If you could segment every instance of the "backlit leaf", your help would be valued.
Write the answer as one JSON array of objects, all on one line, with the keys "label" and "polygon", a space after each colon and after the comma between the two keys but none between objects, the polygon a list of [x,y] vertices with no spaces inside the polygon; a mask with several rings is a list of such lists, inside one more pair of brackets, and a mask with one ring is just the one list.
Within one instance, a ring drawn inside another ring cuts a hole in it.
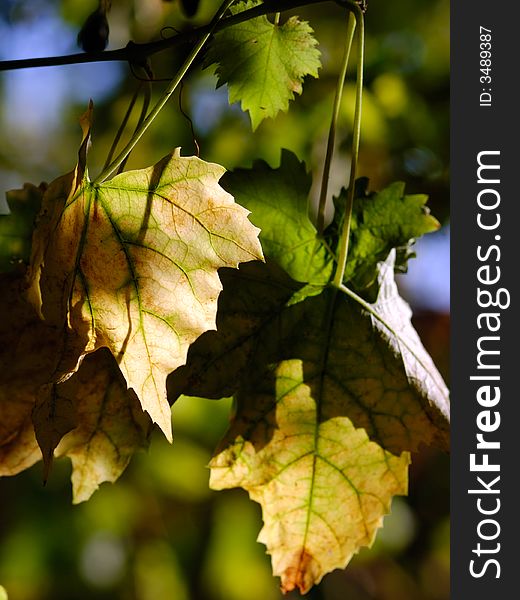
[{"label": "backlit leaf", "polygon": [[321,241],[317,239],[317,230],[308,215],[308,198],[312,180],[303,163],[290,151],[282,150],[280,167],[272,169],[265,161],[256,161],[251,169],[239,169],[226,173],[222,180],[223,187],[233,195],[240,204],[251,211],[250,220],[261,229],[260,238],[264,252],[290,275],[296,281],[323,286],[330,280],[333,265],[332,258]]},{"label": "backlit leaf", "polygon": [[411,326],[409,308],[398,295],[393,277],[393,251],[387,262],[379,266],[380,292],[378,302],[372,305],[334,289],[327,289],[317,296],[288,307],[258,336],[248,372],[243,374],[237,396],[237,413],[212,462],[211,486],[217,489],[240,486],[262,505],[264,527],[259,537],[272,556],[274,573],[282,577],[282,589],[287,592],[297,587],[303,593],[334,568],[344,567],[361,546],[370,545],[383,516],[388,512],[392,495],[406,493],[406,476],[409,450],[416,450],[421,443],[435,443],[446,448],[448,441],[448,399],[446,387]]},{"label": "backlit leaf", "polygon": [[[42,212],[48,218],[40,220],[34,235],[29,297],[38,309],[41,297],[41,311],[47,323],[62,329],[67,340],[62,357],[81,356],[100,347],[108,347],[116,358],[129,387],[135,391],[143,408],[171,440],[171,419],[165,384],[167,374],[185,362],[189,345],[206,330],[214,329],[218,295],[222,288],[217,272],[220,267],[237,267],[240,262],[263,258],[256,229],[247,219],[247,211],[217,184],[224,171],[222,166],[205,162],[195,157],[181,157],[178,150],[150,168],[121,174],[102,184],[90,184],[86,170],[87,132],[80,150],[80,160],[74,174],[61,178],[51,185],[44,196]],[[66,369],[60,363],[61,382],[78,367],[77,361],[74,367]]]},{"label": "backlit leaf", "polygon": [[57,395],[62,403],[73,405],[75,409],[77,426],[64,437],[56,451],[57,456],[67,455],[71,458],[73,467],[72,478],[74,504],[88,499],[101,483],[106,481],[113,482],[117,480],[128,464],[132,456],[136,451],[147,447],[151,424],[150,420],[141,408],[138,399],[131,390],[127,390],[125,382],[115,360],[105,348],[85,357],[78,372],[67,381],[57,386]]},{"label": "backlit leaf", "polygon": [[128,390],[116,362],[107,349],[102,349],[88,356],[82,361],[78,371],[62,383],[49,384],[55,373],[55,363],[62,337],[59,331],[39,319],[33,308],[23,298],[23,279],[10,275],[0,277],[0,309],[5,320],[0,323],[0,476],[14,475],[44,458],[45,465],[44,480],[48,474],[55,448],[61,442],[55,455],[69,455],[73,463],[72,481],[75,503],[87,499],[103,481],[115,481],[125,468],[134,452],[146,446],[151,423],[133,392]]},{"label": "backlit leaf", "polygon": [[252,381],[239,395],[237,413],[229,432],[211,463],[211,487],[218,489],[239,486],[247,490],[251,498],[262,505],[264,526],[258,538],[271,554],[274,574],[281,577],[282,591],[287,592],[297,588],[304,594],[327,573],[335,568],[343,568],[358,549],[371,544],[385,514],[389,512],[392,495],[407,493],[408,452],[396,457],[369,440],[363,429],[355,429],[338,402],[317,397],[312,388],[305,383],[304,365],[301,360],[295,359],[282,362]]},{"label": "backlit leaf", "polygon": [[[280,110],[286,111],[295,93],[301,94],[303,79],[307,74],[317,78],[320,65],[320,52],[316,49],[317,42],[312,34],[312,30],[306,22],[299,21],[297,17],[291,17],[282,25],[271,23],[264,15],[242,23],[228,27],[224,30],[215,34],[207,55],[205,65],[217,63],[218,85],[228,84],[230,103],[240,101],[243,110],[250,113],[253,130],[255,130],[263,119],[275,116]],[[236,14],[256,5],[256,2],[243,2],[233,5],[230,11]]]},{"label": "backlit leaf", "polygon": [[[234,393],[255,369],[282,359],[303,358],[309,378],[316,376],[328,396],[339,398],[354,426],[365,428],[370,439],[393,453],[417,449],[420,443],[435,443],[446,448],[449,413],[447,389],[411,324],[409,307],[399,296],[389,266],[364,255],[368,248],[394,264],[395,244],[408,244],[412,235],[419,235],[438,226],[424,208],[425,196],[404,196],[402,184],[394,184],[379,194],[365,195],[366,183],[360,181],[350,249],[353,257],[355,276],[360,265],[368,264],[371,275],[382,289],[376,302],[368,307],[374,313],[382,313],[379,320],[356,301],[339,294],[330,305],[330,292],[323,292],[320,298],[297,307],[294,297],[300,299],[321,293],[332,272],[330,253],[317,235],[307,215],[307,196],[310,183],[303,164],[291,153],[283,152],[280,168],[274,169],[259,161],[252,168],[226,174],[223,183],[251,213],[251,220],[262,229],[260,238],[267,257],[301,283],[292,296],[278,291],[289,289],[290,277],[280,289],[281,277],[270,274],[259,264],[255,277],[263,278],[262,287],[255,287],[250,279],[230,275],[219,303],[218,330],[201,337],[190,349],[187,365],[170,377],[172,400],[181,393],[218,398]],[[331,243],[338,243],[334,235],[339,223],[337,219],[327,232]],[[310,294],[300,285],[307,282],[315,286]],[[330,310],[332,316],[328,326],[323,320]],[[323,348],[327,348],[327,361],[323,357]]]}]

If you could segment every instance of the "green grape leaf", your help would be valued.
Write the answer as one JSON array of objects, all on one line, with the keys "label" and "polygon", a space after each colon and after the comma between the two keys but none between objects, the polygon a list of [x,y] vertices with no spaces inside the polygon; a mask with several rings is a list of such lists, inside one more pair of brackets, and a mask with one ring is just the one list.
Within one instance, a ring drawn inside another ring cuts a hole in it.
[{"label": "green grape leaf", "polygon": [[266,545],[271,556],[274,574],[280,576],[282,591],[287,592],[297,588],[304,594],[328,572],[336,568],[344,568],[359,547],[371,545],[384,516],[390,509],[391,497],[396,494],[406,494],[409,455],[394,456],[370,440],[362,429],[355,429],[338,401],[320,399],[306,382],[305,367],[299,358],[281,362],[261,373],[238,396],[236,414],[229,431],[211,462],[210,486],[215,490],[239,486],[248,491],[251,499],[261,504],[264,524],[258,540]]},{"label": "green grape leaf", "polygon": [[102,184],[90,184],[86,169],[86,149],[89,143],[90,109],[83,118],[84,137],[75,171],[51,184],[44,197],[41,217],[35,230],[30,268],[28,298],[48,324],[62,330],[65,337],[61,360],[77,357],[74,366],[58,364],[52,383],[60,383],[78,368],[82,356],[101,347],[108,347],[116,358],[129,387],[135,391],[143,408],[160,427],[168,439],[172,439],[170,408],[166,398],[166,376],[185,362],[189,345],[202,333],[215,327],[218,296],[222,288],[217,271],[221,267],[237,267],[239,263],[263,258],[256,228],[247,219],[248,212],[217,184],[225,168],[193,157],[181,157],[178,149],[150,168],[123,173]]},{"label": "green grape leaf", "polygon": [[31,184],[25,184],[23,189],[9,191],[6,195],[10,213],[6,215],[0,215],[0,273],[16,271],[19,264],[28,263],[30,255],[32,234],[35,220],[39,212],[43,194],[47,186],[43,183],[38,187]]},{"label": "green grape leaf", "polygon": [[[421,442],[447,447],[448,394],[445,384],[419,340],[410,320],[410,309],[399,296],[393,278],[388,272],[388,262],[374,265],[375,288],[383,287],[375,304],[364,306],[347,297],[336,300],[331,331],[322,321],[329,308],[323,290],[332,269],[324,246],[316,238],[316,231],[307,216],[307,196],[309,184],[303,164],[288,152],[283,154],[280,168],[274,169],[259,161],[253,168],[227,174],[223,183],[251,212],[251,221],[261,228],[260,240],[271,265],[269,274],[266,265],[250,266],[256,270],[253,280],[230,273],[220,300],[216,332],[206,333],[191,347],[186,365],[170,376],[169,389],[172,401],[181,394],[218,398],[233,394],[254,369],[278,360],[305,356],[330,394],[340,396],[354,427],[364,427],[371,439],[393,453],[416,449]],[[404,214],[410,213],[417,221],[397,237],[390,234],[380,254],[394,265],[395,255],[391,243],[434,226],[436,221],[423,213],[424,198],[402,197],[402,186],[397,185],[380,194],[372,208],[368,207],[358,228],[364,234],[354,239],[351,249],[357,261],[364,250],[356,248],[366,231],[371,231],[371,222],[375,221],[374,232],[385,234],[384,219],[378,219],[382,210],[381,199],[397,197]],[[273,275],[271,263],[278,264],[300,284],[289,297],[290,278],[279,288],[280,273]],[[321,300],[298,307],[297,302],[321,293]],[[322,368],[322,347],[330,349],[326,366]],[[283,331],[293,322],[297,337]]]},{"label": "green grape leaf", "polygon": [[76,417],[76,427],[64,436],[56,450],[56,456],[69,456],[72,461],[73,502],[77,503],[87,500],[102,482],[115,482],[127,466],[132,456],[138,449],[146,449],[152,422],[142,410],[135,394],[126,387],[125,381],[113,357],[107,349],[100,349],[84,359],[78,372],[65,382],[57,386],[56,394],[61,404],[74,406]]},{"label": "green grape leaf", "polygon": [[308,215],[308,198],[312,180],[303,163],[290,151],[283,150],[279,168],[272,168],[263,161],[256,161],[251,169],[239,169],[227,173],[222,179],[222,186],[233,195],[240,204],[251,211],[250,220],[261,229],[260,238],[264,252],[290,275],[295,281],[314,284],[317,294],[327,284],[332,274],[333,263],[332,258],[321,241],[317,239],[317,230]]},{"label": "green grape leaf", "polygon": [[[320,52],[316,49],[317,42],[312,35],[313,31],[306,22],[299,21],[297,17],[291,17],[281,25],[271,23],[264,15],[240,24],[234,25],[216,33],[208,51],[205,61],[206,67],[217,62],[218,87],[227,83],[230,103],[240,101],[242,109],[249,112],[254,131],[264,118],[274,118],[279,111],[286,111],[295,93],[301,94],[303,79],[307,74],[317,78],[320,65]],[[243,2],[232,6],[231,11],[235,14],[256,5],[256,2]]]},{"label": "green grape leaf", "polygon": [[[358,291],[368,290],[369,299],[374,300],[377,296],[377,288],[376,284],[378,263],[385,260],[393,247],[398,250],[395,268],[400,271],[406,270],[406,262],[412,255],[410,247],[417,238],[427,233],[437,230],[440,226],[438,222],[430,213],[426,206],[427,196],[423,194],[405,195],[403,182],[396,182],[379,192],[367,193],[368,179],[362,178],[356,182],[356,191],[352,214],[349,253],[345,276],[345,282]],[[336,247],[341,227],[347,191],[343,189],[335,202],[335,218],[325,233],[327,239],[332,247]]]}]

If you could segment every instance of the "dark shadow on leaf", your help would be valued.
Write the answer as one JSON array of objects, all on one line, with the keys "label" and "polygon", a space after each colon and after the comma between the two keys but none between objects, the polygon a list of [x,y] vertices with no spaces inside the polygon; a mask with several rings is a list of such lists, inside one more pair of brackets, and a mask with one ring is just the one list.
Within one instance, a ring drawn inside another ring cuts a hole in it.
[{"label": "dark shadow on leaf", "polygon": [[149,224],[154,197],[161,180],[163,174],[171,159],[169,155],[154,165],[153,168],[149,184],[145,208],[144,209],[142,220],[137,238],[137,243],[142,244],[145,236],[149,228]]},{"label": "dark shadow on leaf", "polygon": [[232,395],[238,389],[241,379],[250,365],[251,358],[256,354],[261,353],[261,346],[264,342],[261,333],[276,320],[290,298],[303,285],[293,281],[284,271],[273,262],[254,261],[242,264],[238,270],[225,268],[219,270],[219,275],[223,285],[223,290],[219,298],[217,318],[217,330],[204,333],[190,346],[186,365],[176,370],[167,378],[168,400],[172,403],[182,394],[217,399]]},{"label": "dark shadow on leaf", "polygon": [[[281,271],[271,264],[246,264],[235,274],[223,272],[224,291],[221,295],[217,320],[218,331],[205,333],[190,349],[187,365],[170,375],[168,382],[170,400],[174,401],[181,393],[212,398],[220,398],[235,393],[237,401],[237,413],[226,441],[230,443],[236,436],[252,441],[259,449],[269,441],[276,426],[276,406],[279,394],[276,368],[285,361],[299,361],[301,365],[299,379],[294,381],[294,392],[314,399],[317,424],[338,417],[347,417],[356,428],[364,428],[371,440],[394,454],[416,449],[422,442],[439,444],[448,426],[439,415],[434,402],[424,396],[420,386],[411,380],[403,358],[388,342],[388,333],[374,326],[373,317],[352,299],[333,289],[325,289],[319,296],[309,297],[295,305],[285,306],[294,287],[285,279],[276,279]],[[275,302],[273,288],[279,292]]]}]

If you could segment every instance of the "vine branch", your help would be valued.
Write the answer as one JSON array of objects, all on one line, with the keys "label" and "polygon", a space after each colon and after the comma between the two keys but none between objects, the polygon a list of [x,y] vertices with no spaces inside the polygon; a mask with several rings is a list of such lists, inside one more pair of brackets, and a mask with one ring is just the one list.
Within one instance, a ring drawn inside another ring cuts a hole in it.
[{"label": "vine branch", "polygon": [[309,5],[332,1],[344,7],[346,5],[340,0],[267,0],[261,4],[245,11],[229,16],[221,20],[214,28],[210,24],[177,34],[166,39],[141,44],[130,41],[125,47],[113,50],[89,53],[79,53],[60,56],[0,61],[0,71],[15,70],[97,62],[121,61],[140,66],[145,66],[148,58],[159,52],[181,46],[195,44],[203,37],[248,20],[274,12],[281,12]]}]

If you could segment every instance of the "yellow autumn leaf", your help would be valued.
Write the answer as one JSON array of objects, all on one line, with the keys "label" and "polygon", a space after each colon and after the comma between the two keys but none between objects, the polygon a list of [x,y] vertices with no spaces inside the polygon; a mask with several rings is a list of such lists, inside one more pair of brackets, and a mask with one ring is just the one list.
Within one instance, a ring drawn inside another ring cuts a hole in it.
[{"label": "yellow autumn leaf", "polygon": [[117,480],[128,464],[132,456],[136,451],[147,447],[151,424],[149,417],[143,412],[135,395],[131,390],[127,390],[124,380],[115,360],[106,349],[100,349],[84,359],[78,372],[65,382],[57,386],[57,396],[60,402],[75,405],[77,427],[64,436],[55,452],[56,456],[69,456],[72,461],[73,502],[77,503],[88,500],[94,491],[105,481],[113,482]]},{"label": "yellow autumn leaf", "polygon": [[282,591],[287,592],[297,588],[304,594],[327,573],[336,568],[344,568],[354,554],[363,546],[370,546],[385,514],[389,513],[392,495],[406,494],[409,455],[406,451],[397,457],[369,439],[365,430],[354,428],[351,421],[331,404],[322,401],[305,382],[304,363],[301,359],[285,360],[254,379],[238,397],[237,413],[228,433],[211,463],[210,487],[220,489],[239,486],[247,490],[251,498],[262,505],[264,526],[258,538],[271,554],[274,574],[280,576]]},{"label": "yellow autumn leaf", "polygon": [[[43,198],[42,211],[33,238],[33,251],[28,280],[28,298],[48,324],[62,329],[65,340],[61,356],[68,364],[58,364],[55,381],[64,381],[78,366],[82,356],[101,347],[108,347],[116,359],[129,387],[135,391],[143,408],[160,427],[168,439],[172,438],[170,408],[166,398],[166,376],[185,363],[189,346],[201,333],[215,328],[218,295],[223,287],[216,271],[221,267],[238,267],[239,263],[263,258],[256,228],[247,219],[248,212],[217,184],[226,169],[195,157],[181,157],[179,148],[150,168],[123,173],[100,185],[89,181],[85,161],[89,139],[88,128],[90,115],[88,111],[83,119],[84,137],[75,171],[51,184]],[[71,367],[71,357],[76,355],[79,360]]]},{"label": "yellow autumn leaf", "polygon": [[62,340],[61,332],[42,321],[23,297],[24,279],[13,275],[2,275],[0,279],[0,311],[4,318],[0,324],[0,476],[14,475],[28,468],[43,458],[45,463],[44,478],[46,480],[53,456],[70,456],[73,465],[72,478],[74,503],[88,499],[102,482],[116,480],[126,467],[134,451],[147,446],[151,423],[149,418],[142,410],[134,393],[128,389],[115,360],[107,349],[101,349],[84,358],[77,372],[62,383],[50,383],[55,373],[56,357],[60,352]]}]

